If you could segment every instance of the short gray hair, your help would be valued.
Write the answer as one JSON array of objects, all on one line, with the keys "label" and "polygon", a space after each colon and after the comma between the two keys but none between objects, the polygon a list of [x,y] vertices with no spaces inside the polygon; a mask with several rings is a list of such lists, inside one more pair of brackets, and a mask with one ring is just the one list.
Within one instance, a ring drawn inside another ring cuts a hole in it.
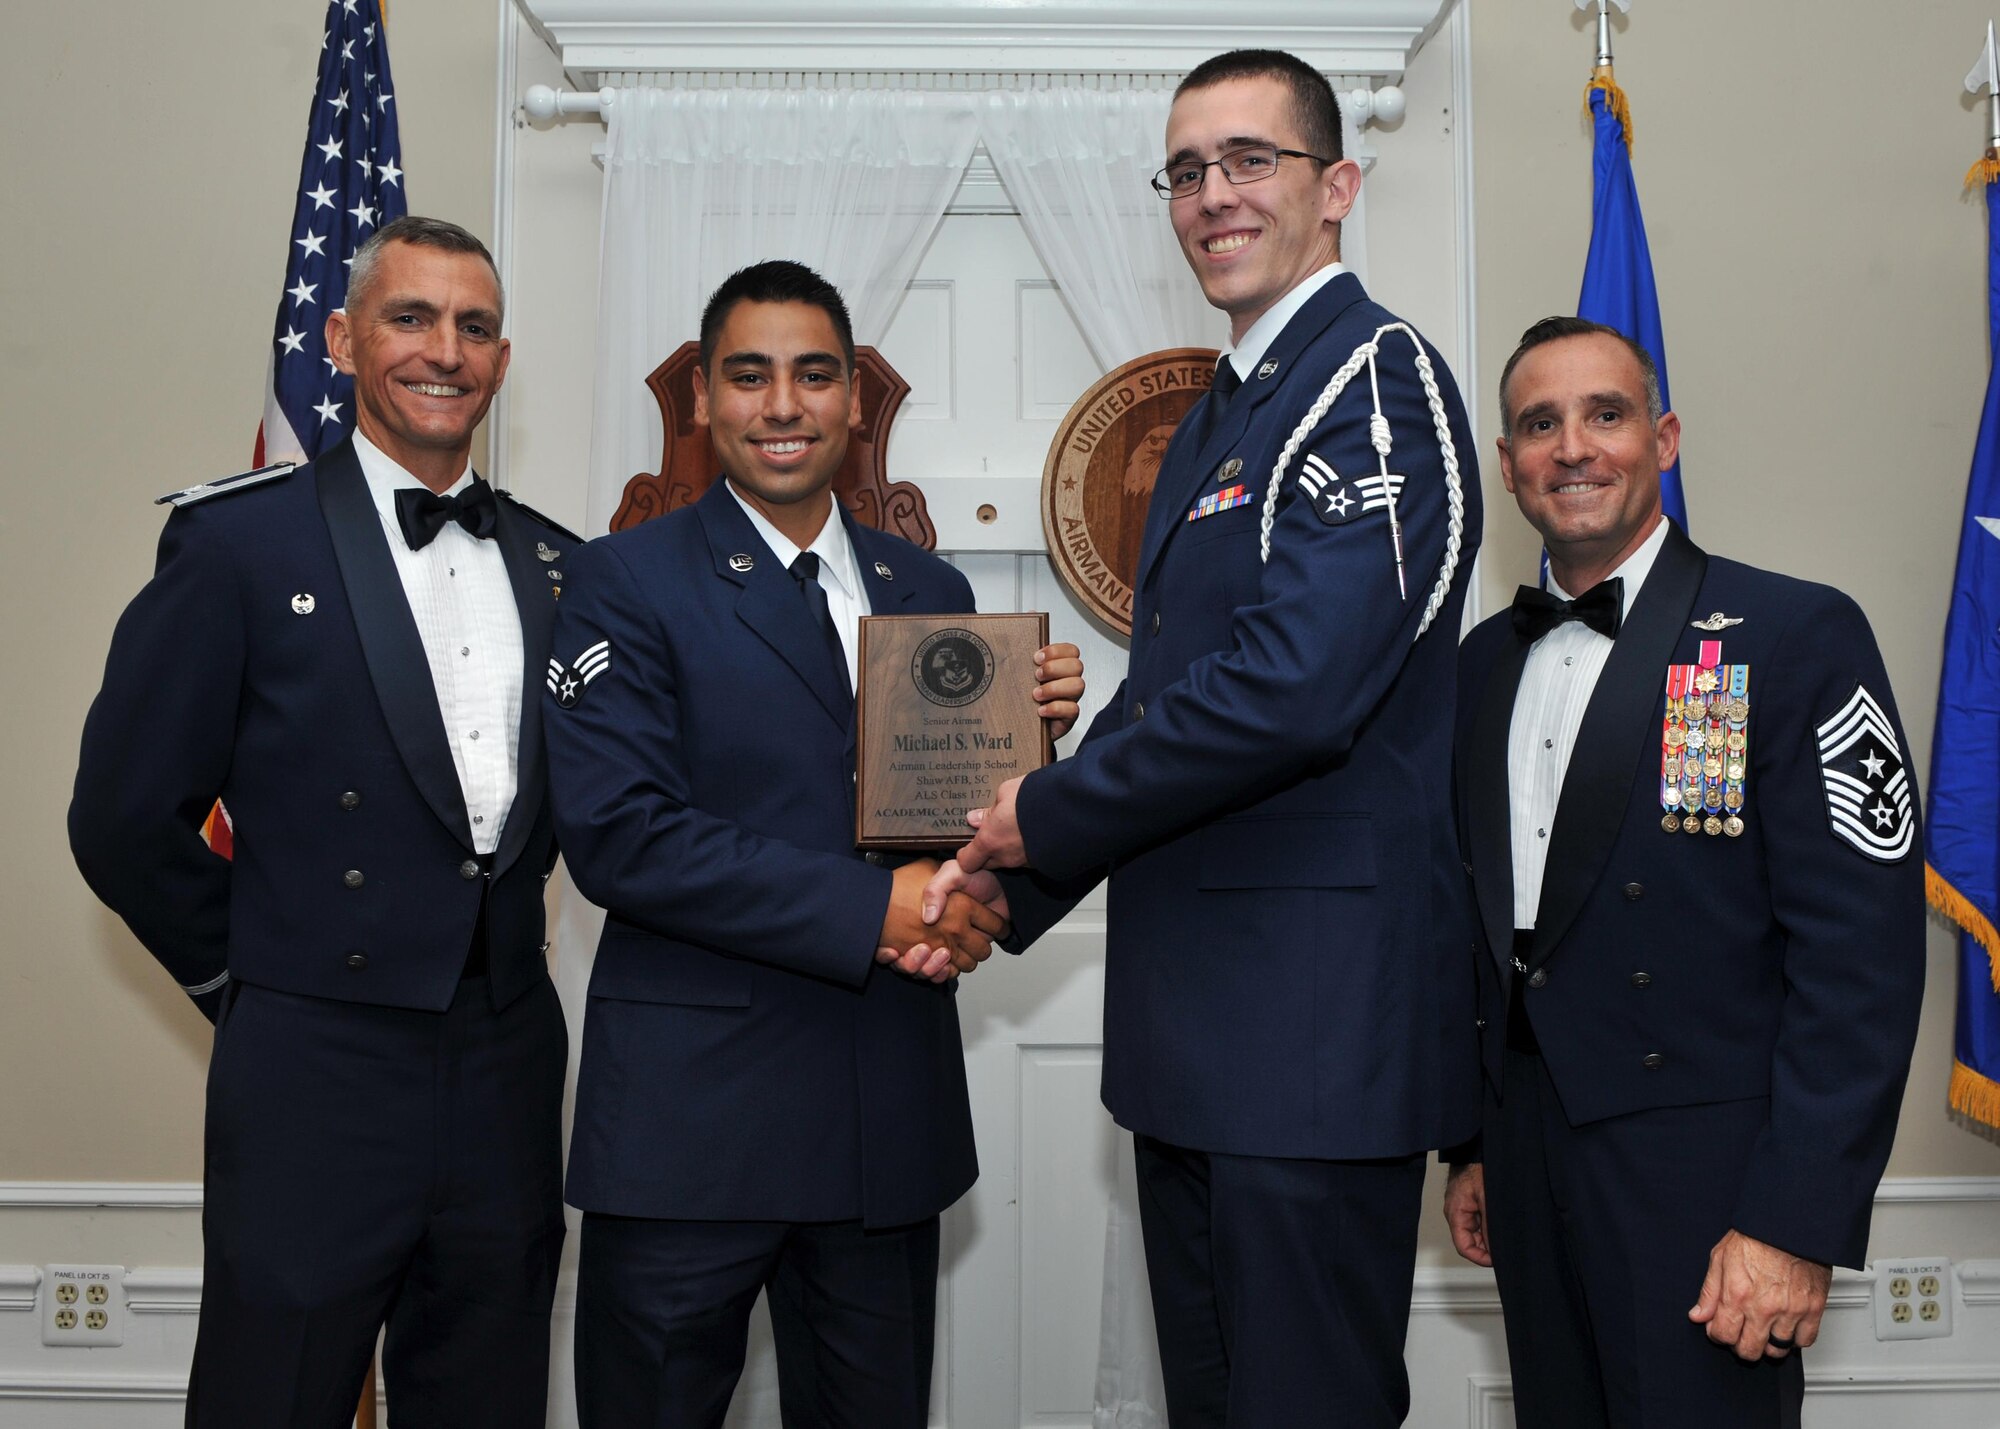
[{"label": "short gray hair", "polygon": [[346,304],[350,308],[364,300],[377,278],[381,252],[391,243],[402,243],[454,253],[475,254],[484,261],[492,273],[501,311],[504,316],[505,295],[495,263],[486,246],[468,230],[449,221],[416,215],[405,215],[382,226],[365,240],[356,251],[349,271]]}]

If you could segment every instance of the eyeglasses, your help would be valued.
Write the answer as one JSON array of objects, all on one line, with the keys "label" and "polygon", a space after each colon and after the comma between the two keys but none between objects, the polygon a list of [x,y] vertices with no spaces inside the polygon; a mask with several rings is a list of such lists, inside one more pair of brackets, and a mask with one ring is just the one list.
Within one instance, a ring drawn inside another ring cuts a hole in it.
[{"label": "eyeglasses", "polygon": [[1281,156],[1307,158],[1323,166],[1334,162],[1307,152],[1268,145],[1251,145],[1232,150],[1211,161],[1203,162],[1190,159],[1162,169],[1151,180],[1152,187],[1162,199],[1182,198],[1198,193],[1204,185],[1208,168],[1219,167],[1231,185],[1244,185],[1269,178],[1277,169],[1277,161]]}]

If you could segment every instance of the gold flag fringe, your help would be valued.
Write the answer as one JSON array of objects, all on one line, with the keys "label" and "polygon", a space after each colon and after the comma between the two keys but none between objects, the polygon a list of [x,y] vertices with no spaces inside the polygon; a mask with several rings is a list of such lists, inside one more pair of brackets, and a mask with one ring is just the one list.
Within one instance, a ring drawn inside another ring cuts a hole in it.
[{"label": "gold flag fringe", "polygon": [[1983,187],[2000,180],[2000,155],[1989,150],[1986,155],[1972,165],[1965,176],[1965,188]]},{"label": "gold flag fringe", "polygon": [[1925,868],[1926,897],[1930,905],[1973,937],[1989,954],[1994,990],[2000,993],[2000,933],[1978,908],[1967,899],[1927,862]]},{"label": "gold flag fringe", "polygon": [[1949,1089],[1949,1103],[1952,1109],[1989,1126],[2000,1127],[2000,1085],[1956,1060],[1953,1065]]},{"label": "gold flag fringe", "polygon": [[1590,94],[1601,91],[1605,94],[1612,113],[1620,124],[1629,156],[1633,148],[1634,126],[1628,98],[1607,67],[1594,73],[1586,89],[1583,102],[1586,114],[1590,113]]}]

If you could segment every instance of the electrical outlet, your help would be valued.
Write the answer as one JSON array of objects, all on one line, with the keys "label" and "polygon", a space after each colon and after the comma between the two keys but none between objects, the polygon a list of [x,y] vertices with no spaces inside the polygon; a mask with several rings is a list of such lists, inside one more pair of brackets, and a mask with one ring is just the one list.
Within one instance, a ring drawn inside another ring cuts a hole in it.
[{"label": "electrical outlet", "polygon": [[127,1311],[122,1266],[51,1265],[43,1267],[38,1297],[43,1345],[54,1346],[112,1347],[122,1345]]},{"label": "electrical outlet", "polygon": [[1873,1263],[1875,1282],[1873,1299],[1877,1340],[1896,1340],[1943,1337],[1952,1334],[1953,1279],[1949,1260],[1939,1257],[1897,1260],[1878,1260]]}]

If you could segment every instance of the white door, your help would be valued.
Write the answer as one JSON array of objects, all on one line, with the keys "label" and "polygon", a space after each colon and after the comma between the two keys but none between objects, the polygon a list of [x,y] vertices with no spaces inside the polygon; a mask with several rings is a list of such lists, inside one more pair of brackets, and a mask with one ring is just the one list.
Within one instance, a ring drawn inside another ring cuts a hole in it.
[{"label": "white door", "polygon": [[[974,1190],[945,1216],[938,1355],[931,1422],[961,1429],[1091,1424],[1098,1344],[1105,1225],[1116,1165],[1114,1127],[1099,1101],[1104,913],[1101,888],[1060,928],[1019,959],[999,954],[961,984],[959,996],[981,1173]],[[890,437],[890,476],[920,482],[940,527],[939,549],[968,575],[983,611],[1042,610],[1050,613],[1052,638],[1077,642],[1084,650],[1088,687],[1086,723],[1117,686],[1126,663],[1123,642],[1090,620],[1062,586],[1043,552],[1036,501],[1043,461],[1067,407],[1101,374],[1013,214],[947,217],[881,350],[913,389]],[[962,515],[968,491],[994,509],[990,523],[968,529]],[[953,534],[969,533],[984,550],[953,550]]]}]

